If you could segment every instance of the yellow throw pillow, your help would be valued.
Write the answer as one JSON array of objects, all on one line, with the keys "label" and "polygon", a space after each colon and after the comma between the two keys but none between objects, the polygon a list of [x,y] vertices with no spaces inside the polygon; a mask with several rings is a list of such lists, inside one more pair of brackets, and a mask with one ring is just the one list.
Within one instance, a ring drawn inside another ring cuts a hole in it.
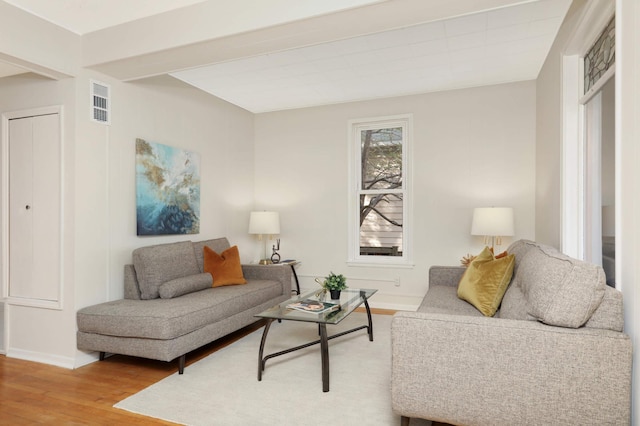
[{"label": "yellow throw pillow", "polygon": [[496,259],[489,248],[487,246],[470,264],[459,282],[457,293],[459,298],[468,302],[474,306],[485,316],[494,316],[500,304],[512,277],[515,260],[515,256],[512,254]]},{"label": "yellow throw pillow", "polygon": [[241,267],[239,252],[237,246],[230,247],[220,254],[217,253],[208,246],[204,246],[203,250],[204,264],[204,272],[210,273],[213,278],[213,287],[241,284],[246,284]]}]

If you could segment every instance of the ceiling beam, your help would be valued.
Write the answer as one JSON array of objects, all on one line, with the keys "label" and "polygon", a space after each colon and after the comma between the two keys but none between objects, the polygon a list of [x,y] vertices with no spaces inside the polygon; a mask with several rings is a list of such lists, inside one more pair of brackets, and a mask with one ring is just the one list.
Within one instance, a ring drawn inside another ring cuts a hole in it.
[{"label": "ceiling beam", "polygon": [[77,74],[81,61],[81,40],[80,36],[24,11],[3,1],[0,1],[0,61],[55,79],[66,78]]},{"label": "ceiling beam", "polygon": [[[88,34],[83,37],[84,66],[101,72],[124,81],[129,81],[221,62],[334,41],[484,11],[530,2],[538,0],[388,0],[367,5],[264,27],[225,34],[212,28],[207,30],[212,25],[202,16],[211,16],[215,11],[206,9],[211,6],[210,1],[200,4]],[[193,17],[191,13],[200,13],[200,18]],[[171,25],[167,25],[167,19],[173,19]],[[167,39],[175,40],[172,44],[167,44]],[[208,10],[209,15],[201,15]]]}]

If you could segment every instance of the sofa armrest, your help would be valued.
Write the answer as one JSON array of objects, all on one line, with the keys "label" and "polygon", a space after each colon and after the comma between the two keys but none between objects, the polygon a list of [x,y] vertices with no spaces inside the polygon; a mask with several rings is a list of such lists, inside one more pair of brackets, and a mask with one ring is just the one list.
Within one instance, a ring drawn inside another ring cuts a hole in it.
[{"label": "sofa armrest", "polygon": [[124,298],[129,299],[140,300],[141,298],[140,290],[138,282],[134,265],[130,264],[126,264],[124,267]]},{"label": "sofa armrest", "polygon": [[248,280],[271,280],[280,282],[282,286],[282,294],[289,296],[291,295],[292,287],[292,271],[290,265],[267,265],[247,264],[243,264],[242,267],[244,277]]},{"label": "sofa armrest", "polygon": [[438,285],[457,286],[462,276],[466,270],[466,267],[460,266],[432,266],[429,270],[429,286]]},{"label": "sofa armrest", "polygon": [[392,319],[392,404],[394,411],[400,415],[464,425],[563,424],[630,424],[631,363],[631,340],[623,333],[606,330],[581,328],[573,329],[549,326],[537,322],[441,314],[400,312]]}]

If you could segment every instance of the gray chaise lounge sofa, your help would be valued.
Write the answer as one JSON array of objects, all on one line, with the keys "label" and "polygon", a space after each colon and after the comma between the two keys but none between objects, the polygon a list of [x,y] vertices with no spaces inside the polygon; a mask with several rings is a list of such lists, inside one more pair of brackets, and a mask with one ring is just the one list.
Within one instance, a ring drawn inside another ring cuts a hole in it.
[{"label": "gray chaise lounge sofa", "polygon": [[[125,298],[83,308],[77,312],[77,347],[81,350],[100,352],[100,359],[104,359],[106,353],[121,354],[165,361],[171,361],[179,357],[179,374],[183,373],[187,353],[256,321],[254,315],[291,297],[291,268],[284,266],[241,265],[247,284],[218,287],[202,284],[207,277],[203,274],[203,249],[205,245],[220,253],[230,246],[226,237],[198,242],[189,241],[151,246],[137,249],[133,252],[134,265],[125,265]],[[168,282],[173,294],[167,294],[166,288],[160,290],[160,286]],[[171,298],[159,298],[159,291],[165,296],[176,296]]]},{"label": "gray chaise lounge sofa", "polygon": [[606,285],[602,268],[566,257],[554,249],[521,239],[510,246],[507,252],[515,254],[514,274],[500,309],[494,317],[485,317],[470,304],[457,298],[457,285],[466,268],[460,267],[432,267],[429,272],[429,289],[418,311],[397,313],[392,320],[392,405],[394,411],[402,416],[402,423],[408,426],[410,417],[463,425],[628,425],[630,421],[632,347],[629,337],[623,333],[622,293]]}]

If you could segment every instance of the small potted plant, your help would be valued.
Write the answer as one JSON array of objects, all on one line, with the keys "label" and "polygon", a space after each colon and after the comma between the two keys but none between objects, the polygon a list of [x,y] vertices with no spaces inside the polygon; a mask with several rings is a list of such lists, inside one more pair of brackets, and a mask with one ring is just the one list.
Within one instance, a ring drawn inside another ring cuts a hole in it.
[{"label": "small potted plant", "polygon": [[346,278],[341,274],[336,275],[332,271],[328,276],[324,278],[324,281],[320,281],[320,278],[315,280],[323,287],[324,291],[329,290],[332,300],[336,300],[340,298],[340,291],[347,288],[346,282]]}]

